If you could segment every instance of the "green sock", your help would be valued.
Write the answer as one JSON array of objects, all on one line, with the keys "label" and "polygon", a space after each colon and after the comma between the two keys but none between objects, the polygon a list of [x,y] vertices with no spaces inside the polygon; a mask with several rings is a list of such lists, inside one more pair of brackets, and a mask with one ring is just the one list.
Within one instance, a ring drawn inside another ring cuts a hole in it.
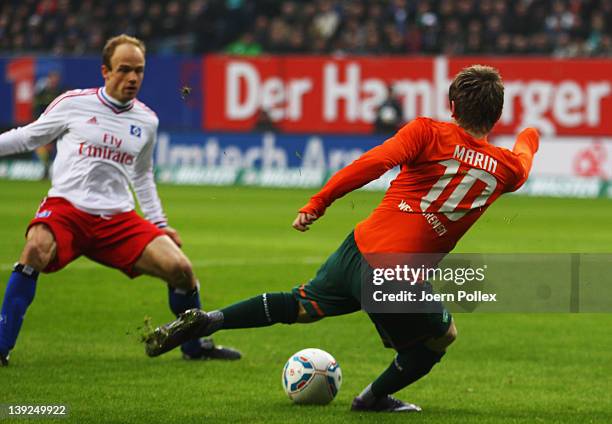
[{"label": "green sock", "polygon": [[298,311],[298,302],[291,293],[279,292],[281,293],[266,293],[234,304],[220,310],[223,317],[222,329],[248,328],[269,326],[278,323],[285,323],[290,324],[296,322]]},{"label": "green sock", "polygon": [[421,343],[413,348],[399,352],[394,360],[390,365],[371,385],[371,391],[375,398],[379,398],[394,393],[416,381],[427,374],[442,357],[444,353],[434,352]]}]

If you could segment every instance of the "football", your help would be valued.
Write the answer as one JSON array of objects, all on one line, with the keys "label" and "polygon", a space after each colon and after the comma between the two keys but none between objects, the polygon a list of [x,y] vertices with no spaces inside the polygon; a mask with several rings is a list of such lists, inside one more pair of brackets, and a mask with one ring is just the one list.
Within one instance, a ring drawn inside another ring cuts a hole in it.
[{"label": "football", "polygon": [[332,355],[320,349],[314,348],[308,348],[299,351],[292,355],[287,361],[284,367],[282,375],[282,381],[283,387],[290,399],[299,404],[326,404],[332,401],[340,389],[342,378],[341,368]]}]

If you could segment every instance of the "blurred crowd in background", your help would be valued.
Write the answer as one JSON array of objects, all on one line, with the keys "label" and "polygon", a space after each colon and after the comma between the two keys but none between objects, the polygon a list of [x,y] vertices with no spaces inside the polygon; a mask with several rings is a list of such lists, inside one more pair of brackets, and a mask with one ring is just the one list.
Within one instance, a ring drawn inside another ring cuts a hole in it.
[{"label": "blurred crowd in background", "polygon": [[595,57],[612,55],[612,0],[369,0],[318,0],[312,1],[282,0],[0,0],[0,53],[46,52],[56,54],[74,54],[99,53],[106,38],[123,32],[138,36],[146,41],[150,51],[162,54],[185,54],[220,52],[243,55],[257,55],[267,53],[300,54],[352,54],[365,55],[386,54],[511,55],[552,55],[556,57]]}]

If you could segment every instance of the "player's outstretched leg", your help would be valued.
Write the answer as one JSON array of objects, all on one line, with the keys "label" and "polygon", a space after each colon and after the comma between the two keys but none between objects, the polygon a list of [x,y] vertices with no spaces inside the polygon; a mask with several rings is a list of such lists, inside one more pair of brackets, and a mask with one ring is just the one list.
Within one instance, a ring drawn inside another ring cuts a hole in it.
[{"label": "player's outstretched leg", "polygon": [[298,320],[299,305],[293,294],[284,292],[278,293],[266,293],[234,304],[220,310],[207,313],[198,309],[191,309],[180,315],[177,320],[157,328],[145,337],[145,348],[148,356],[157,356],[170,350],[190,340],[208,336],[221,329],[229,329],[263,327],[279,323],[293,324]]},{"label": "player's outstretched leg", "polygon": [[34,299],[37,280],[40,270],[44,270],[56,255],[56,243],[54,235],[46,225],[38,223],[31,226],[28,231],[26,244],[19,259],[19,263],[15,264],[7,286],[0,316],[0,366],[8,365],[9,352],[14,347],[27,309]]},{"label": "player's outstretched leg", "polygon": [[[134,270],[140,273],[158,277],[166,281],[169,287],[169,306],[173,313],[178,317],[187,310],[201,308],[199,285],[193,271],[191,263],[186,256],[167,235],[156,238],[147,244],[140,257],[134,265]],[[226,359],[231,360],[240,359],[241,355],[237,350],[216,345],[210,340],[193,340],[185,339],[185,343],[181,347],[184,359]]]},{"label": "player's outstretched leg", "polygon": [[445,353],[445,348],[453,342],[456,334],[454,323],[449,328],[446,334],[439,338],[419,343],[410,348],[400,350],[390,365],[376,380],[365,388],[353,401],[351,409],[355,411],[396,412],[418,412],[422,410],[419,406],[401,401],[390,395],[413,383],[429,373],[435,364],[441,360]]}]

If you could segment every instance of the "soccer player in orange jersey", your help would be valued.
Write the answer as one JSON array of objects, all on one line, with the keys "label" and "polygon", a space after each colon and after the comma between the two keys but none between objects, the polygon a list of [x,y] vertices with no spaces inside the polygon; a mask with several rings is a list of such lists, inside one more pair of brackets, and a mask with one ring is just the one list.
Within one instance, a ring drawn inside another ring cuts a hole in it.
[{"label": "soccer player in orange jersey", "polygon": [[[312,322],[327,316],[347,314],[361,309],[362,264],[372,255],[402,253],[429,253],[443,256],[452,250],[460,238],[501,194],[517,190],[527,179],[540,137],[535,129],[527,129],[521,132],[512,151],[490,145],[486,138],[501,115],[504,99],[504,88],[497,70],[486,66],[475,65],[464,69],[454,79],[449,90],[449,100],[454,123],[441,122],[426,118],[417,118],[403,127],[397,134],[335,174],[327,183],[299,212],[292,227],[305,232],[335,200],[377,178],[395,166],[400,166],[400,172],[387,191],[382,202],[365,221],[360,222],[339,248],[322,266],[312,280],[285,293],[267,293],[209,313],[198,310],[188,311],[177,320],[152,332],[147,339],[147,354],[157,356],[189,339],[209,335],[221,329],[260,327],[279,323]],[[394,348],[398,353],[387,369],[355,398],[352,405],[353,410],[404,412],[421,411],[418,406],[395,399],[391,395],[427,374],[443,355],[456,336],[455,324],[442,304],[436,313],[369,314],[386,346]]]}]

